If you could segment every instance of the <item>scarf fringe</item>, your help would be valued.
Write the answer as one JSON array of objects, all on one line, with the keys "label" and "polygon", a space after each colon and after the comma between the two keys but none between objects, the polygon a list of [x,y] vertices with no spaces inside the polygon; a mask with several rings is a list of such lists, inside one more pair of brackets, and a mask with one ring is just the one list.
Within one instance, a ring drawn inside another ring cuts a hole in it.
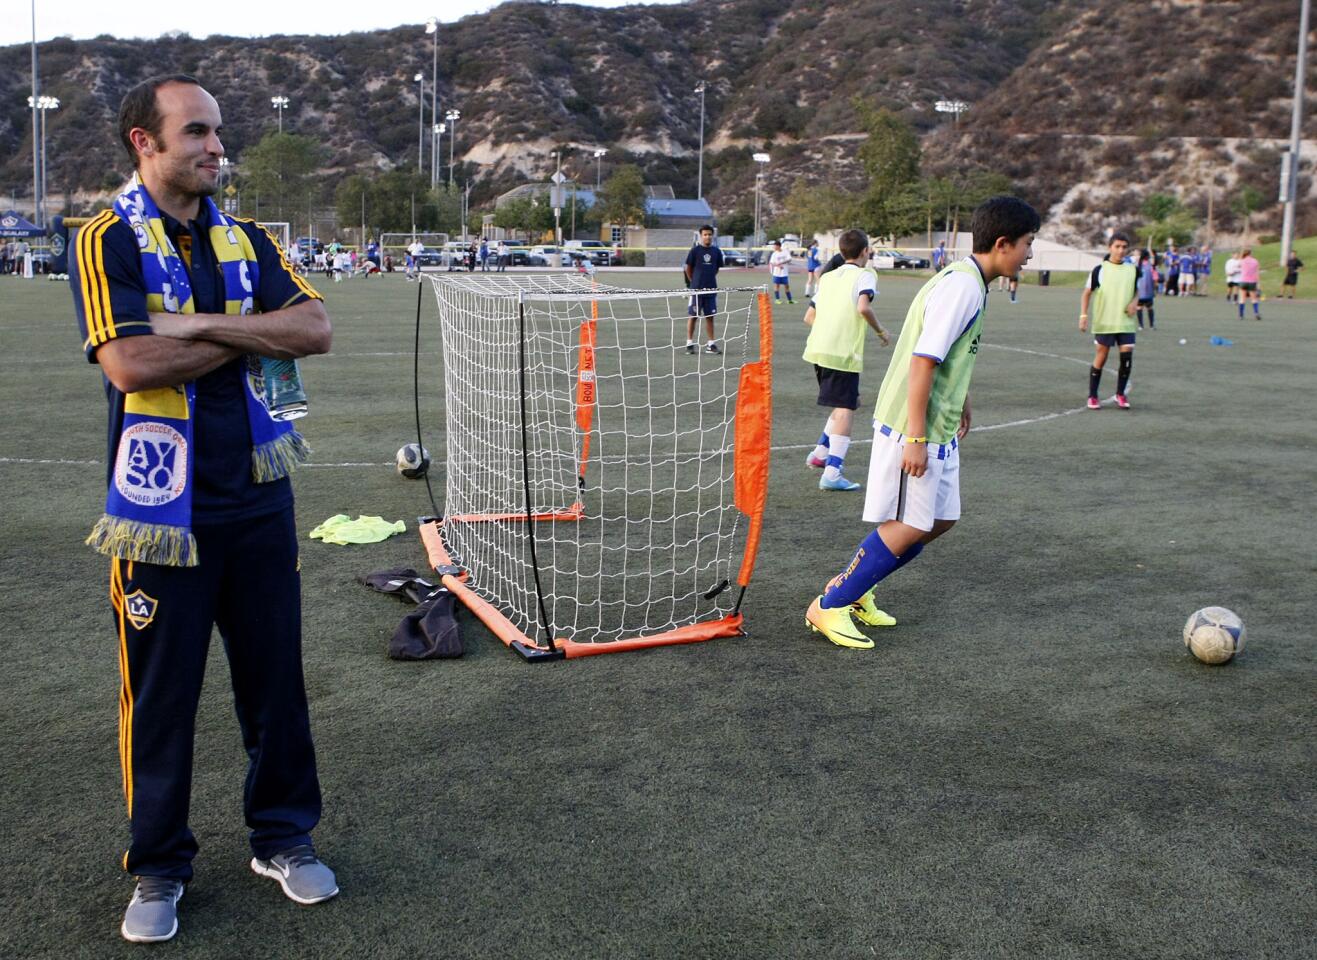
[{"label": "scarf fringe", "polygon": [[85,542],[104,555],[121,559],[158,565],[190,567],[198,565],[198,552],[195,538],[188,528],[140,522],[105,514],[98,521]]},{"label": "scarf fringe", "polygon": [[311,451],[303,436],[295,430],[291,431],[257,446],[252,449],[252,470],[254,483],[266,483],[289,476],[297,466],[307,461]]}]

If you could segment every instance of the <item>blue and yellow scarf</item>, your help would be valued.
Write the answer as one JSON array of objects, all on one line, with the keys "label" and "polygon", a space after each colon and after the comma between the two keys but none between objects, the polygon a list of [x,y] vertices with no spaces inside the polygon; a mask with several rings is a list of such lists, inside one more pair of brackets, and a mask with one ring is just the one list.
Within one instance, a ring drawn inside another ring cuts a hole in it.
[{"label": "blue and yellow scarf", "polygon": [[[194,457],[193,432],[197,384],[193,383],[129,393],[124,397],[124,415],[105,512],[86,541],[102,554],[123,559],[168,566],[195,566],[198,562],[196,541],[191,529]],[[188,273],[165,229],[160,211],[136,175],[114,204],[115,211],[131,226],[137,239],[149,312],[196,313]],[[253,481],[260,484],[287,476],[310,454],[304,440],[290,423],[273,420],[268,411],[259,356],[246,357],[246,410],[252,438]],[[225,314],[245,315],[259,309],[254,293],[259,286],[259,261],[248,236],[208,198],[202,198],[201,217],[224,279]]]}]

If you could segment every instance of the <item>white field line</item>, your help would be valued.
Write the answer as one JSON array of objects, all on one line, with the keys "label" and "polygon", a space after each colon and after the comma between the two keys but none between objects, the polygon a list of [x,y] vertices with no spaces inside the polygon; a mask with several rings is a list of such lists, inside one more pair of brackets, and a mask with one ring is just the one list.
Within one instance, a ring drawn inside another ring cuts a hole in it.
[{"label": "white field line", "polygon": [[[994,424],[972,426],[970,432],[975,433],[1031,425],[1065,417],[1087,411],[1085,406],[1034,417]],[[103,466],[103,461],[93,460],[18,458],[0,457],[0,464],[76,465]],[[301,465],[305,468],[371,468],[386,467],[393,464],[361,461],[340,462],[309,462]],[[1090,366],[1087,361],[1055,354],[992,344],[984,344],[989,348],[1040,356]],[[787,452],[796,452],[813,449],[814,443],[771,446],[770,451],[774,453]],[[343,354],[337,356],[412,356],[411,352],[398,353]],[[872,443],[872,439],[858,438],[852,440],[852,446]],[[1109,398],[1108,404],[1115,398]]]}]

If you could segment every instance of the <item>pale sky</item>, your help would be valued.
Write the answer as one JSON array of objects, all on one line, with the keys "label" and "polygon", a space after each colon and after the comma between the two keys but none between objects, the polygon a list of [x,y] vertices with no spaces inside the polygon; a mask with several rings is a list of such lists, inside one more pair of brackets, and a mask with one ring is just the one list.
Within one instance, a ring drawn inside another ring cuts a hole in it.
[{"label": "pale sky", "polygon": [[[127,4],[93,0],[0,0],[0,46],[31,42],[33,29],[33,8],[35,4],[36,38],[39,42],[63,35],[82,40],[104,34],[119,37],[153,37],[179,30],[199,39],[215,33],[236,36],[263,36],[275,34],[338,34],[396,27],[405,24],[421,24],[433,14],[443,22],[452,22],[472,13],[483,12],[499,4],[490,0],[420,0],[414,3],[373,3],[368,0],[217,0],[201,4],[177,0],[165,3]],[[636,0],[579,0],[584,6],[621,7]],[[652,3],[678,0],[645,0]]]}]

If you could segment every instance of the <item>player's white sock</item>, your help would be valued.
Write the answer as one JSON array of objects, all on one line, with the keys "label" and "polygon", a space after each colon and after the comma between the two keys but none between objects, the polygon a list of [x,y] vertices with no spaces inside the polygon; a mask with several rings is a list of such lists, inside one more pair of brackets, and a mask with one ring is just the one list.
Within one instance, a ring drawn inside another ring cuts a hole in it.
[{"label": "player's white sock", "polygon": [[850,442],[850,437],[830,433],[827,457],[827,466],[824,472],[824,478],[831,480],[835,480],[841,477],[841,471]]},{"label": "player's white sock", "polygon": [[826,460],[829,452],[830,439],[826,431],[826,423],[825,429],[821,436],[812,453],[813,458],[819,460]]}]

